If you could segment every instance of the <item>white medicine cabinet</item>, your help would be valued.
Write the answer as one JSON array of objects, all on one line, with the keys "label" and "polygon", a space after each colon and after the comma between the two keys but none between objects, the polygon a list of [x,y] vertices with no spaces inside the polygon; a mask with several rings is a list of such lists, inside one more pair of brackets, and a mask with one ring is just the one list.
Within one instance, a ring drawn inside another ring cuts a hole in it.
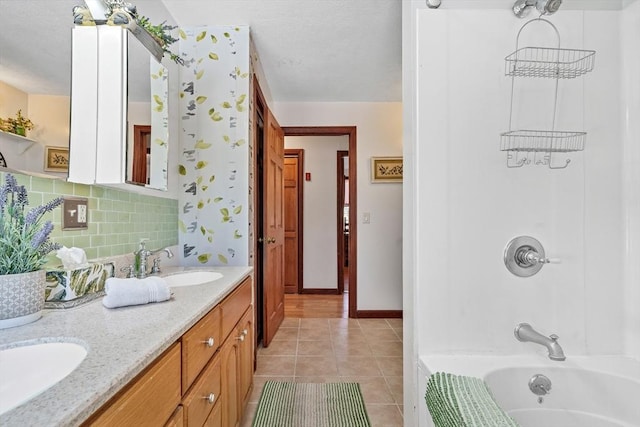
[{"label": "white medicine cabinet", "polygon": [[145,169],[147,178],[135,184],[167,191],[168,135],[168,71],[158,60],[158,55],[153,55],[141,44],[128,28],[119,26],[99,25],[95,26],[75,26],[72,31],[72,64],[69,181],[86,184],[114,184],[133,183],[135,150],[134,129],[143,125],[150,128],[147,146],[141,156],[147,160],[138,163]]}]

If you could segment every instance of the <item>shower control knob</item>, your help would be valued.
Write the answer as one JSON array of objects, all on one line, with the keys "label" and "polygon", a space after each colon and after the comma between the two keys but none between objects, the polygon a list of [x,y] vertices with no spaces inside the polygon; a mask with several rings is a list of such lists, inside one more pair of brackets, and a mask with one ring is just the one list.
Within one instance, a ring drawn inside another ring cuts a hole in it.
[{"label": "shower control knob", "polygon": [[503,258],[505,265],[510,272],[519,277],[528,277],[534,275],[542,268],[544,264],[557,263],[561,261],[556,258],[547,258],[542,244],[535,238],[528,236],[519,236],[511,240],[507,245],[505,249]]}]

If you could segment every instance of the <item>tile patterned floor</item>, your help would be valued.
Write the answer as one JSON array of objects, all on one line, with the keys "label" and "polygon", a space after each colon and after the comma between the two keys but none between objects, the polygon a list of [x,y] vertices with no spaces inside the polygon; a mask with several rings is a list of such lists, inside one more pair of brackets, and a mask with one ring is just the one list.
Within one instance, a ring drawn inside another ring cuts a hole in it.
[{"label": "tile patterned floor", "polygon": [[305,318],[286,318],[271,344],[268,348],[259,348],[257,358],[257,368],[254,379],[254,389],[245,412],[242,427],[250,427],[265,382],[269,380],[313,383],[332,382],[356,382],[360,384],[368,413],[373,427],[402,427],[402,319],[362,319],[328,318],[321,319]]}]

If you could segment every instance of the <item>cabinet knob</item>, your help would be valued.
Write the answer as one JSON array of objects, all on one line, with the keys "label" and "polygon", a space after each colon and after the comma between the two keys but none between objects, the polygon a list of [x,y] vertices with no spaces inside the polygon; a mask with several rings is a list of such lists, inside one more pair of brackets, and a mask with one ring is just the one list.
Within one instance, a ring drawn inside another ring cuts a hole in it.
[{"label": "cabinet knob", "polygon": [[244,341],[245,337],[244,335],[240,335],[237,337],[235,338],[240,341]]},{"label": "cabinet knob", "polygon": [[210,393],[209,395],[204,398],[209,402],[207,403],[213,404],[215,401],[215,395],[214,393]]},{"label": "cabinet knob", "polygon": [[215,341],[213,337],[209,337],[204,343],[205,343],[207,347],[213,347],[215,343]]},{"label": "cabinet knob", "polygon": [[248,334],[248,330],[246,329],[245,328],[242,332],[242,335],[245,336]]}]

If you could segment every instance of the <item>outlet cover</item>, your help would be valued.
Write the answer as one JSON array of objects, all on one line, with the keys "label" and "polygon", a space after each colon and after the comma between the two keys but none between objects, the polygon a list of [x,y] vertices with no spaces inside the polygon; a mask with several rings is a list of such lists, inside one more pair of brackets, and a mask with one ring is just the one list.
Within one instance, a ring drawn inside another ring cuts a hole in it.
[{"label": "outlet cover", "polygon": [[64,197],[63,205],[62,226],[62,230],[82,230],[88,228],[88,198]]}]

